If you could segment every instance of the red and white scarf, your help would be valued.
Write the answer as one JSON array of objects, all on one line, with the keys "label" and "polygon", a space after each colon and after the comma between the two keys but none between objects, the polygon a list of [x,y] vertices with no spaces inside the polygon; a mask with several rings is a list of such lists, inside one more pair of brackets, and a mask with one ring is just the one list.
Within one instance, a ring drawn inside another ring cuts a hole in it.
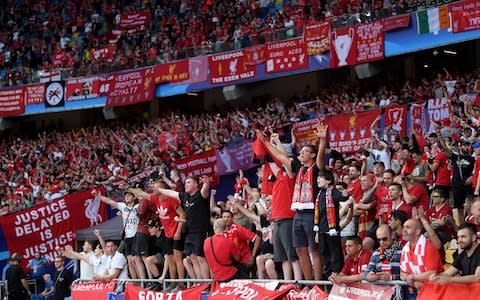
[{"label": "red and white scarf", "polygon": [[[328,225],[328,229],[336,229],[337,222],[335,208],[332,191],[333,191],[333,187],[332,186],[328,186],[326,190],[325,199]],[[317,200],[315,204],[314,224],[314,228],[318,231],[318,227],[320,215],[319,207],[320,197],[321,193],[319,193],[317,197]]]},{"label": "red and white scarf", "polygon": [[313,169],[316,163],[314,163],[304,172],[305,166],[302,166],[297,174],[295,182],[293,197],[292,202],[291,209],[295,210],[314,209],[314,204],[313,181]]}]

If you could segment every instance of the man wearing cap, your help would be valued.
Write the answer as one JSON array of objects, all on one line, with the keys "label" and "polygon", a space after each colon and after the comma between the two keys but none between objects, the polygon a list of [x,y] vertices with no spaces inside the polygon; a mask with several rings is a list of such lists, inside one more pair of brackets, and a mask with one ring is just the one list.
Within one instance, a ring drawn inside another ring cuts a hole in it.
[{"label": "man wearing cap", "polygon": [[132,192],[125,190],[124,195],[124,202],[118,202],[111,199],[107,197],[101,195],[96,189],[92,190],[92,195],[98,198],[103,202],[109,205],[113,208],[119,210],[122,216],[123,222],[123,237],[125,245],[125,249],[124,253],[127,259],[130,274],[134,280],[138,278],[135,265],[134,258],[133,250],[135,234],[136,234],[139,221],[138,211],[139,205]]},{"label": "man wearing cap", "polygon": [[460,217],[461,222],[463,222],[464,210],[464,205],[467,195],[473,195],[472,180],[472,176],[475,163],[475,159],[472,157],[471,148],[471,144],[466,140],[461,140],[458,144],[458,150],[452,153],[452,157],[451,157],[453,169],[452,184],[453,204],[454,204],[453,208],[456,208]]},{"label": "man wearing cap", "polygon": [[23,270],[19,265],[21,258],[18,253],[14,253],[10,258],[10,266],[6,272],[6,276],[5,287],[7,299],[12,300],[25,300],[30,298],[31,294],[27,280],[26,274]]}]

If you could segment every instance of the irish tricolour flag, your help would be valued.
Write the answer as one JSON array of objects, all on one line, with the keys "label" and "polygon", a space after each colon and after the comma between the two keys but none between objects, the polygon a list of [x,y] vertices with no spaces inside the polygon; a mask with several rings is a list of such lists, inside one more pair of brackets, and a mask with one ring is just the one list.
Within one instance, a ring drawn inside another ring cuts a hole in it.
[{"label": "irish tricolour flag", "polygon": [[448,5],[444,5],[442,6],[417,12],[417,16],[418,32],[419,34],[430,33],[438,34],[441,29],[448,29],[450,26],[450,22],[448,10]]}]

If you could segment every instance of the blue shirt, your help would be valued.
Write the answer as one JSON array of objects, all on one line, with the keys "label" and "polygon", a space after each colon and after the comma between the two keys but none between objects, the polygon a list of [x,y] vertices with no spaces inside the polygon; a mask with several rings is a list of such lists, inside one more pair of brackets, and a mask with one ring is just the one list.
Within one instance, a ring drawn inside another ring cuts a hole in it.
[{"label": "blue shirt", "polygon": [[46,273],[46,269],[47,261],[45,258],[41,257],[37,259],[37,258],[32,259],[29,263],[29,268],[32,269],[32,277],[38,277],[42,276]]},{"label": "blue shirt", "polygon": [[378,249],[371,255],[370,261],[364,274],[365,279],[369,272],[373,272],[377,273],[390,271],[392,275],[392,280],[400,280],[400,262],[402,247],[398,245],[398,241],[395,241],[390,248],[386,249],[385,253],[382,258]]}]

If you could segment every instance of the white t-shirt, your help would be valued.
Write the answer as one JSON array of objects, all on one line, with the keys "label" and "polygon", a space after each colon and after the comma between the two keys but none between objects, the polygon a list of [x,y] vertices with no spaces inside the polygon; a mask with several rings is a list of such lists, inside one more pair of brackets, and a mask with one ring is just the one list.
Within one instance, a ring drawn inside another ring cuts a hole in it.
[{"label": "white t-shirt", "polygon": [[[92,280],[95,273],[94,274],[94,269],[93,264],[88,263],[82,260],[80,260],[80,279],[83,279]],[[92,256],[94,257],[95,256],[93,251],[89,253],[82,252],[82,254],[85,254],[89,257],[89,263]]]},{"label": "white t-shirt", "polygon": [[123,225],[125,228],[125,238],[131,238],[135,236],[137,229],[139,221],[138,210],[139,204],[135,204],[132,208],[129,208],[125,203],[121,202],[117,206],[118,208],[122,214],[123,221]]},{"label": "white t-shirt", "polygon": [[108,257],[105,255],[100,256],[102,257],[98,257],[94,255],[90,256],[89,257],[89,264],[93,266],[93,268],[94,274],[103,275],[105,272],[107,268],[107,263]]},{"label": "white t-shirt", "polygon": [[122,270],[118,278],[119,279],[128,279],[128,273],[127,260],[123,254],[117,251],[113,256],[109,256],[107,262],[107,270],[110,275],[114,272],[115,269],[120,269]]},{"label": "white t-shirt", "polygon": [[375,161],[381,161],[383,162],[385,166],[385,170],[390,169],[391,167],[391,160],[390,153],[389,151],[373,149],[371,152],[371,153],[373,156]]}]

